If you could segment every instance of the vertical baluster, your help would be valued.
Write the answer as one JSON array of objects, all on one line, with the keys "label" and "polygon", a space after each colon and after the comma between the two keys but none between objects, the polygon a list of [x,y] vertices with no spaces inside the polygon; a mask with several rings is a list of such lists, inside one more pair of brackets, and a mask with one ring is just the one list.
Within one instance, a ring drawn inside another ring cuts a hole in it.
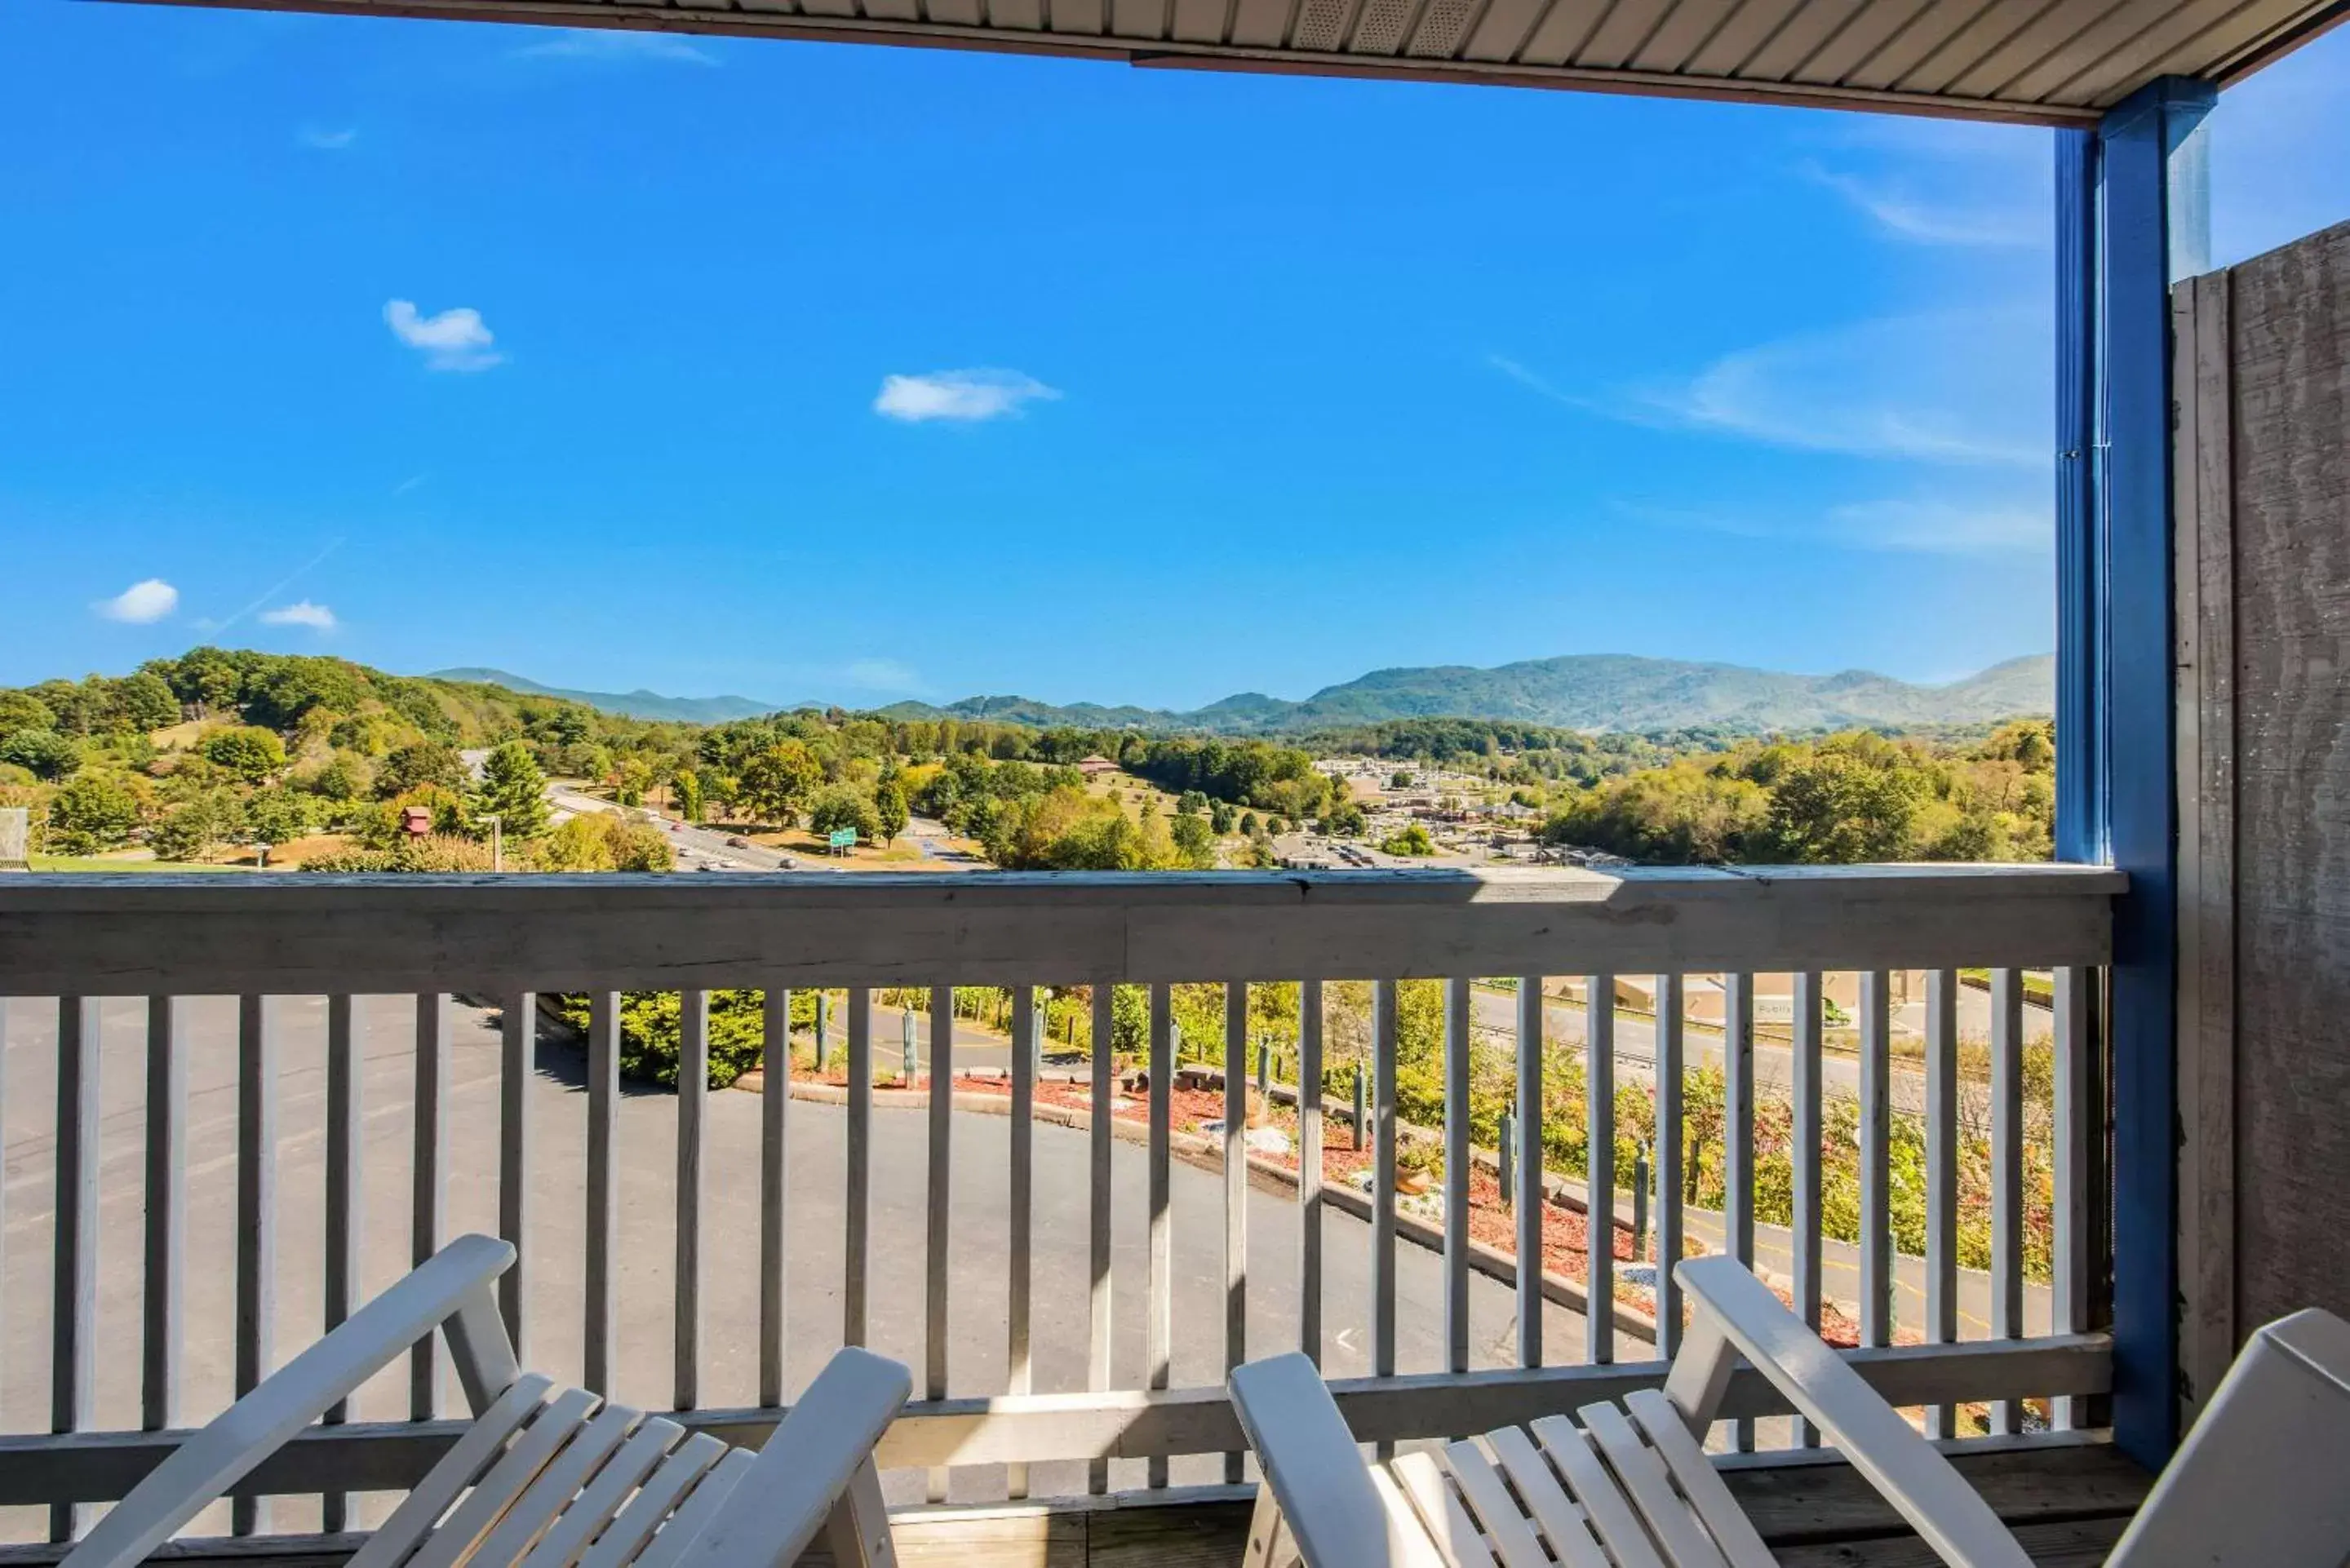
[{"label": "vertical baluster", "polygon": [[[2004,968],[1992,971],[1991,1109],[1992,1126],[1992,1231],[1991,1338],[2013,1339],[2022,1336],[2023,1259],[2022,991],[2020,971]],[[1993,1405],[1991,1432],[2007,1435],[2021,1430],[2021,1407],[2018,1401],[2002,1400]]]},{"label": "vertical baluster", "polygon": [[1300,1032],[1297,1095],[1299,1152],[1298,1209],[1300,1220],[1299,1342],[1301,1351],[1318,1366],[1322,1356],[1323,1194],[1323,986],[1320,981],[1301,981],[1299,1002]]},{"label": "vertical baluster", "polygon": [[[1171,1227],[1170,1168],[1173,1063],[1171,994],[1166,982],[1155,982],[1149,991],[1149,1298],[1148,1314],[1148,1377],[1150,1389],[1169,1387],[1171,1360]],[[1147,1486],[1156,1489],[1168,1485],[1168,1464],[1164,1456],[1155,1456],[1147,1460]]]},{"label": "vertical baluster", "polygon": [[[250,1391],[269,1370],[275,1311],[275,1254],[276,1116],[276,1045],[266,997],[250,994],[240,997],[238,1101],[236,1294],[234,1391],[238,1397]],[[266,1532],[267,1500],[245,1494],[232,1500],[232,1534],[245,1535]]]},{"label": "vertical baluster", "polygon": [[1891,1345],[1894,1338],[1894,1210],[1892,1192],[1892,979],[1881,969],[1861,970],[1861,1345]]},{"label": "vertical baluster", "polygon": [[[951,1110],[954,1076],[954,1012],[952,987],[941,985],[931,989],[929,1033],[930,1057],[928,1118],[925,1334],[925,1398],[945,1399],[949,1390],[950,1299],[949,1244],[951,1232]],[[929,1472],[926,1496],[932,1502],[945,1501],[950,1480],[948,1467],[936,1467]]]},{"label": "vertical baluster", "polygon": [[614,1145],[618,1100],[621,995],[599,991],[592,994],[588,1058],[588,1102],[585,1268],[584,1383],[589,1390],[608,1397],[612,1394],[617,1305],[617,1281],[614,1270],[618,1210],[618,1179]]},{"label": "vertical baluster", "polygon": [[[1373,1050],[1374,1084],[1372,1114],[1374,1166],[1372,1242],[1373,1376],[1390,1376],[1396,1373],[1396,1271],[1398,985],[1394,980],[1381,980],[1374,985]],[[1391,1445],[1380,1445],[1382,1458],[1391,1451]]]},{"label": "vertical baluster", "polygon": [[[326,1225],[323,1287],[324,1327],[331,1329],[346,1320],[358,1303],[361,1231],[359,1148],[363,1133],[360,1054],[354,1033],[355,999],[347,993],[327,998]],[[322,1529],[333,1534],[348,1525],[347,1493],[330,1492],[321,1496]],[[348,1399],[330,1407],[324,1418],[327,1424],[341,1424],[349,1418]]]},{"label": "vertical baluster", "polygon": [[1544,1179],[1544,1002],[1542,976],[1530,975],[1518,978],[1515,1051],[1517,1158],[1515,1207],[1517,1272],[1515,1284],[1519,1364],[1525,1367],[1539,1367],[1543,1363],[1545,1185]]},{"label": "vertical baluster", "polygon": [[186,1054],[178,1031],[179,1005],[175,997],[149,997],[146,1069],[145,1207],[142,1320],[141,1427],[151,1432],[178,1425],[182,1332],[187,1080]]},{"label": "vertical baluster", "polygon": [[[1820,1324],[1823,1280],[1822,1131],[1823,1012],[1821,975],[1815,971],[1795,975],[1792,1026],[1793,1161],[1792,1170],[1793,1280],[1795,1311],[1815,1332]],[[1796,1422],[1799,1447],[1816,1447],[1816,1431],[1806,1419]]]},{"label": "vertical baluster", "polygon": [[[1731,1255],[1751,1268],[1753,1262],[1754,1150],[1753,1146],[1754,1078],[1752,985],[1751,973],[1738,972],[1723,976],[1725,1017],[1725,1217]],[[1733,1424],[1738,1451],[1753,1451],[1754,1422],[1742,1417]]]},{"label": "vertical baluster", "polygon": [[[1247,1267],[1246,1262],[1248,1020],[1246,982],[1228,981],[1225,986],[1223,1075],[1224,1106],[1222,1148],[1224,1191],[1224,1364],[1227,1374],[1245,1360]],[[1224,1455],[1225,1480],[1236,1485],[1243,1478],[1243,1456],[1234,1450]]]},{"label": "vertical baluster", "polygon": [[[1091,1115],[1089,1131],[1089,1343],[1087,1388],[1099,1393],[1110,1387],[1113,1315],[1112,1278],[1112,1101],[1115,1086],[1114,1033],[1115,1030],[1114,985],[1104,980],[1091,986]],[[1087,1490],[1098,1494],[1107,1490],[1108,1467],[1105,1459],[1089,1461]]]},{"label": "vertical baluster", "polygon": [[787,987],[771,985],[764,991],[761,1108],[760,1342],[759,1404],[773,1409],[785,1403],[787,1264],[788,1257],[785,1167],[787,1115],[792,1067],[790,1035],[791,992]]},{"label": "vertical baluster", "polygon": [[1614,1266],[1613,1245],[1616,1188],[1614,974],[1603,971],[1590,977],[1586,1011],[1586,1361],[1596,1364],[1614,1361]]},{"label": "vertical baluster", "polygon": [[844,1344],[862,1347],[868,1332],[872,1090],[871,992],[860,985],[847,992],[847,1075],[846,1132],[846,1247],[844,1292]]},{"label": "vertical baluster", "polygon": [[1886,971],[1863,971],[1859,987],[1860,1024],[1861,1298],[1860,1341],[1866,1347],[1890,1345],[1893,1324],[1894,1262],[1891,1231],[1889,1176],[1890,1106],[1889,984]]},{"label": "vertical baluster", "polygon": [[1657,1292],[1661,1357],[1669,1358],[1679,1349],[1683,1330],[1681,1292],[1673,1272],[1685,1250],[1684,977],[1678,972],[1658,976],[1655,1058],[1655,1123],[1657,1129],[1655,1175],[1659,1199],[1657,1208]]},{"label": "vertical baluster", "polygon": [[[1953,970],[1932,971],[1928,977],[1925,1093],[1928,1132],[1926,1301],[1925,1341],[1936,1344],[1954,1344],[1959,1337],[1958,1198],[1959,1135],[1958,977]],[[1938,1438],[1954,1437],[1957,1407],[1942,1403],[1928,1410],[1928,1436]]]},{"label": "vertical baluster", "polygon": [[[98,1235],[98,1123],[101,1002],[92,997],[62,997],[58,1002],[55,1186],[55,1264],[53,1273],[51,1429],[55,1434],[84,1430],[90,1425],[96,1361],[94,1343]],[[50,1539],[64,1542],[77,1534],[78,1507],[68,1501],[51,1505]]]},{"label": "vertical baluster", "polygon": [[529,1106],[536,1031],[536,996],[531,992],[512,992],[501,999],[499,1235],[516,1250],[515,1262],[500,1278],[498,1291],[501,1312],[520,1366],[530,1366],[531,1342],[525,1311],[525,1284],[532,1262],[527,1240],[532,1160]]},{"label": "vertical baluster", "polygon": [[[2095,971],[2069,965],[2054,972],[2054,1178],[2052,1332],[2060,1334],[2080,1334],[2088,1328],[2088,1296],[2092,1270],[2089,1240],[2092,1225],[2097,1121],[2093,1073],[2091,1002]],[[2082,1401],[2068,1395],[2054,1401],[2052,1427],[2069,1431],[2083,1424]]]},{"label": "vertical baluster", "polygon": [[1444,1099],[1443,1249],[1445,1366],[1449,1372],[1465,1372],[1469,1368],[1471,1334],[1469,1279],[1471,1144],[1470,1130],[1470,983],[1456,976],[1445,981],[1443,1048]]},{"label": "vertical baluster", "polygon": [[673,1408],[686,1411],[699,1407],[698,1377],[702,1322],[701,1307],[703,1160],[708,1089],[709,992],[691,989],[681,993],[676,1160],[673,1281]]},{"label": "vertical baluster", "polygon": [[[1034,1388],[1031,1331],[1034,1093],[1037,1057],[1035,987],[1023,983],[1014,989],[1009,1190],[1008,1368],[1007,1393],[1024,1395]],[[1027,1496],[1028,1476],[1025,1463],[1007,1465],[1008,1496],[1016,1500]]]},{"label": "vertical baluster", "polygon": [[[413,1179],[411,1220],[411,1263],[421,1265],[438,1250],[442,1228],[445,1198],[446,1106],[449,1081],[448,1044],[449,1023],[445,995],[421,992],[415,999],[416,1021]],[[411,1417],[418,1420],[436,1418],[440,1413],[438,1335],[426,1335],[411,1351]]]}]

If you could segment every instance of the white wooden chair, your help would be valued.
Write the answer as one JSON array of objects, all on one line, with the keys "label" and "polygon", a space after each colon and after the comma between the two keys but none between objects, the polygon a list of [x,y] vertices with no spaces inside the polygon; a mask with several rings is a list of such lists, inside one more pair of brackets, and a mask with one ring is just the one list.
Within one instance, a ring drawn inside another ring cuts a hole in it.
[{"label": "white wooden chair", "polygon": [[474,1420],[347,1563],[353,1568],[787,1568],[819,1534],[843,1568],[889,1568],[896,1561],[872,1450],[911,1389],[905,1367],[857,1348],[839,1351],[758,1452],[732,1448],[716,1438],[520,1370],[493,1294],[493,1283],[515,1258],[506,1241],[472,1234],[457,1240],[325,1335],[180,1446],[97,1523],[64,1561],[67,1568],[132,1568],[340,1399],[436,1330],[443,1334]]},{"label": "white wooden chair", "polygon": [[[1231,1374],[1229,1391],[1263,1474],[1245,1568],[1769,1568],[1774,1560],[1700,1449],[1739,1357],[1751,1362],[1907,1520],[1944,1563],[1968,1568],[2029,1568],[2030,1558],[1948,1460],[1740,1263],[1717,1257],[1686,1261],[1676,1271],[1695,1314],[1664,1386],[1556,1416],[1368,1465],[1311,1362],[1298,1354],[1250,1364]],[[2338,1568],[2350,1555],[2350,1323],[2314,1309],[2257,1332],[2108,1560],[2108,1568]]]}]

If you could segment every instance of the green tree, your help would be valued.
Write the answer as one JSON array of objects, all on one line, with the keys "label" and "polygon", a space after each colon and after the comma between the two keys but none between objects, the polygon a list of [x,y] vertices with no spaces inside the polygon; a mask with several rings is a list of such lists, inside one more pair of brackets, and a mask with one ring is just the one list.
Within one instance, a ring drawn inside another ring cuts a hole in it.
[{"label": "green tree", "polygon": [[520,741],[509,741],[494,749],[484,762],[483,780],[473,802],[476,817],[494,815],[500,818],[504,836],[520,841],[536,837],[548,829],[549,813],[546,796],[546,779],[528,744]]},{"label": "green tree", "polygon": [[139,819],[139,800],[125,784],[103,774],[85,771],[68,781],[51,802],[49,813],[52,841],[67,855],[86,855],[124,844]]},{"label": "green tree", "polygon": [[1436,847],[1422,824],[1411,823],[1379,844],[1378,847],[1385,853],[1401,857],[1427,857],[1436,854]]},{"label": "green tree", "polygon": [[10,763],[26,769],[38,778],[54,781],[68,776],[79,765],[80,753],[73,741],[51,729],[24,727],[0,736],[0,763]]},{"label": "green tree", "polygon": [[809,813],[809,829],[820,836],[842,830],[853,830],[863,839],[877,838],[880,830],[880,816],[872,799],[847,786],[836,786],[823,792],[812,804]]},{"label": "green tree", "polygon": [[310,798],[287,789],[281,788],[255,794],[244,806],[246,830],[254,839],[273,845],[285,845],[309,833],[315,820]]},{"label": "green tree", "polygon": [[743,765],[740,777],[741,797],[756,820],[788,827],[795,819],[801,804],[822,784],[824,774],[821,763],[805,742],[791,738],[775,742],[754,754]]},{"label": "green tree", "polygon": [[1357,837],[1367,829],[1367,816],[1363,805],[1351,798],[1342,797],[1330,806],[1320,820],[1319,830],[1326,836]]},{"label": "green tree", "polygon": [[58,720],[54,711],[32,692],[20,690],[0,690],[0,736],[22,729],[54,731]]},{"label": "green tree", "polygon": [[120,725],[143,732],[163,728],[180,722],[182,711],[180,702],[167,683],[153,671],[142,670],[114,683],[112,691],[113,716]]},{"label": "green tree", "polygon": [[375,791],[380,799],[393,799],[421,787],[429,786],[454,794],[463,790],[466,772],[456,749],[442,742],[428,739],[400,745],[386,756],[375,780]]},{"label": "green tree", "polygon": [[697,824],[702,820],[704,803],[702,781],[699,771],[691,767],[680,770],[671,782],[679,813],[686,822]]},{"label": "green tree", "polygon": [[1215,835],[1208,818],[1194,813],[1180,813],[1174,818],[1171,830],[1173,845],[1183,864],[1192,868],[1212,868],[1216,863]]},{"label": "green tree", "polygon": [[874,801],[881,837],[885,845],[893,844],[895,837],[905,830],[910,814],[903,790],[894,777],[884,782],[876,792]]},{"label": "green tree", "polygon": [[237,838],[244,826],[244,815],[232,789],[212,787],[192,796],[172,807],[150,834],[149,844],[159,859],[170,861],[195,861],[217,845]]},{"label": "green tree", "polygon": [[286,764],[285,746],[276,732],[255,726],[235,726],[216,731],[206,738],[201,753],[209,761],[246,784],[259,784]]}]

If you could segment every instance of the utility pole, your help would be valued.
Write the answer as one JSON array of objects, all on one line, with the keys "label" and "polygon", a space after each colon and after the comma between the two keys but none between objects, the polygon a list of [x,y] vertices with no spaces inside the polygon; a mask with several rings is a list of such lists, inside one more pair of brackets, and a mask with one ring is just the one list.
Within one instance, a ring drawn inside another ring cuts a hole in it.
[{"label": "utility pole", "polygon": [[498,814],[485,814],[485,820],[489,823],[492,832],[493,872],[503,872],[502,844],[502,816]]}]

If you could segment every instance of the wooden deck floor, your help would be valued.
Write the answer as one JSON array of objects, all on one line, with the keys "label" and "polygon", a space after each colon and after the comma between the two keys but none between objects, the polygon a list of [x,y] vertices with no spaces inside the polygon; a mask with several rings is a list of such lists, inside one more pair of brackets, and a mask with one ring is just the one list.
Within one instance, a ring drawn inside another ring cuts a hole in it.
[{"label": "wooden deck floor", "polygon": [[[1249,1501],[1233,1489],[1214,1488],[1177,1500],[1121,1507],[1106,1501],[914,1511],[898,1518],[897,1542],[903,1568],[1234,1568],[1240,1561],[1249,1513]],[[1955,1462],[1998,1511],[2042,1568],[2093,1568],[2101,1563],[2151,1484],[2147,1473],[2103,1445],[2076,1445],[1963,1456]],[[1856,1475],[1841,1462],[1747,1467],[1727,1472],[1728,1483],[1785,1568],[1932,1568],[1939,1561]],[[193,1568],[338,1568],[359,1537],[184,1542],[158,1556]],[[30,1568],[57,1559],[56,1547],[0,1547],[0,1568]],[[801,1568],[830,1568],[827,1555],[803,1557]]]}]

